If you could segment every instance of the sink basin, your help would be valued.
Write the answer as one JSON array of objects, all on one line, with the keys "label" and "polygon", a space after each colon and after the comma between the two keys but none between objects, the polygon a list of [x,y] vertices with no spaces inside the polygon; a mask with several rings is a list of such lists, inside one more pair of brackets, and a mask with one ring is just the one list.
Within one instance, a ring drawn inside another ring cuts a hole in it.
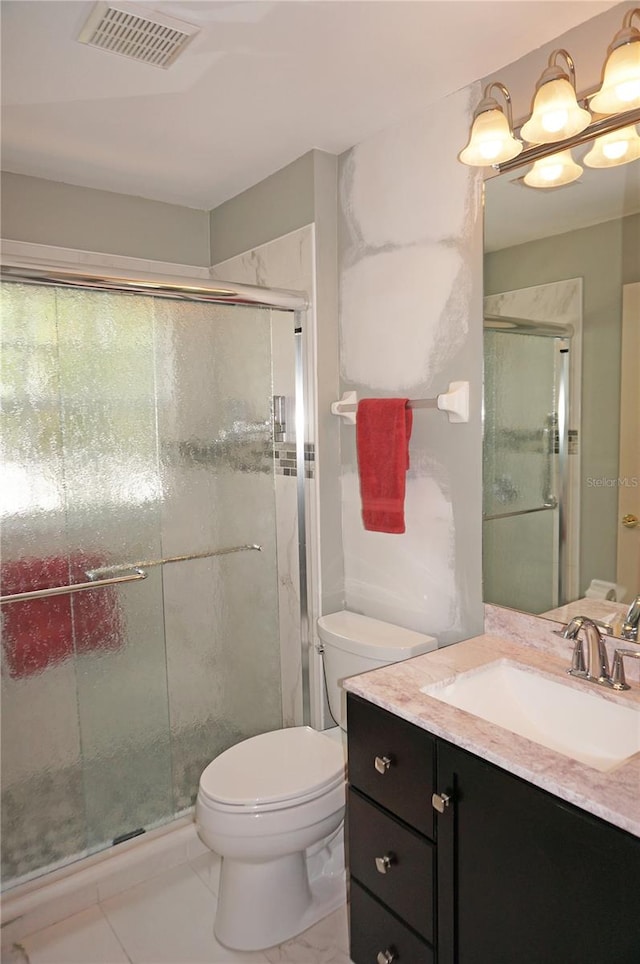
[{"label": "sink basin", "polygon": [[603,698],[595,684],[584,683],[585,692],[505,660],[499,660],[480,669],[461,674],[452,683],[427,685],[421,689],[426,694],[604,772],[612,769],[640,750],[640,706],[626,705]]}]

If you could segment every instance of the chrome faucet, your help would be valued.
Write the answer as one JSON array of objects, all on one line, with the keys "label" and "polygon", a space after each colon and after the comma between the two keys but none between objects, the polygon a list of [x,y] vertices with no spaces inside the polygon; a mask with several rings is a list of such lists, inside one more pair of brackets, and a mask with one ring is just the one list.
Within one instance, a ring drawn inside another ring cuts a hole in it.
[{"label": "chrome faucet", "polygon": [[621,634],[623,638],[636,642],[638,639],[638,629],[640,622],[640,594],[635,597],[628,610],[622,625]]},{"label": "chrome faucet", "polygon": [[[605,642],[599,629],[610,630],[610,627],[584,616],[576,616],[557,634],[575,641],[571,667],[567,672],[571,675],[591,681],[602,685],[613,686],[613,682],[610,672]],[[585,663],[585,657],[581,632],[583,633],[587,646],[587,658]]]}]

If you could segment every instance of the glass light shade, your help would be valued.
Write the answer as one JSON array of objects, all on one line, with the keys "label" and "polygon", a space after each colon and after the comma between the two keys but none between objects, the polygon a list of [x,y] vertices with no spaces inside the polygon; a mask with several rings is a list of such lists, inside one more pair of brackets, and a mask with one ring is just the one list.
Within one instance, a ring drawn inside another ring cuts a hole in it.
[{"label": "glass light shade", "polygon": [[636,31],[638,38],[615,48],[609,56],[605,66],[603,84],[600,90],[590,101],[591,109],[600,114],[613,114],[640,107],[640,33]]},{"label": "glass light shade", "polygon": [[534,163],[532,169],[524,176],[524,183],[528,186],[536,188],[550,188],[562,186],[570,183],[578,178],[582,172],[581,166],[574,161],[570,149],[542,158]]},{"label": "glass light shade", "polygon": [[523,147],[522,143],[514,137],[507,119],[503,111],[497,106],[493,109],[485,110],[478,114],[474,119],[468,144],[459,154],[459,161],[471,166],[487,166],[506,161],[515,157],[522,151]]},{"label": "glass light shade", "polygon": [[543,83],[535,95],[532,114],[528,121],[521,127],[521,134],[528,142],[538,144],[553,143],[579,133],[589,125],[591,118],[590,112],[578,105],[574,88],[567,78],[562,76]]},{"label": "glass light shade", "polygon": [[630,126],[597,138],[589,152],[584,156],[584,163],[588,166],[594,168],[604,168],[622,165],[640,158],[640,138],[634,126]]}]

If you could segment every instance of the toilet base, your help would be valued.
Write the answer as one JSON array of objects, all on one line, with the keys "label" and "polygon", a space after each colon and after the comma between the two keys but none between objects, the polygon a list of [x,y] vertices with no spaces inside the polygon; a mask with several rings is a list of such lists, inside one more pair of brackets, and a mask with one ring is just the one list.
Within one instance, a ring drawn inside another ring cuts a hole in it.
[{"label": "toilet base", "polygon": [[346,900],[346,878],[344,866],[343,831],[341,827],[338,833],[307,851],[256,864],[242,863],[223,857],[217,910],[214,931],[216,938],[222,945],[235,950],[253,951],[268,948],[296,936],[344,904]]}]

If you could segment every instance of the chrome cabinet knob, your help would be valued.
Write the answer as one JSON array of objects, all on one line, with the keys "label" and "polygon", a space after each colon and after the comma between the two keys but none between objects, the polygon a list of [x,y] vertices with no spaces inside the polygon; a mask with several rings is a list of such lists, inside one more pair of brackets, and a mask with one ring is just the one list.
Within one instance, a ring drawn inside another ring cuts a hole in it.
[{"label": "chrome cabinet knob", "polygon": [[391,867],[396,861],[395,855],[392,853],[388,853],[381,857],[375,857],[375,863],[377,871],[382,874],[386,874]]},{"label": "chrome cabinet knob", "polygon": [[451,800],[450,796],[445,793],[440,794],[434,793],[432,796],[432,805],[435,810],[440,813],[444,813],[449,806]]},{"label": "chrome cabinet knob", "polygon": [[377,964],[390,964],[397,959],[397,950],[393,947],[389,947],[383,951],[379,952],[376,959]]},{"label": "chrome cabinet knob", "polygon": [[385,774],[390,767],[392,762],[390,758],[386,756],[376,756],[375,758],[374,765],[377,772],[381,774]]}]

